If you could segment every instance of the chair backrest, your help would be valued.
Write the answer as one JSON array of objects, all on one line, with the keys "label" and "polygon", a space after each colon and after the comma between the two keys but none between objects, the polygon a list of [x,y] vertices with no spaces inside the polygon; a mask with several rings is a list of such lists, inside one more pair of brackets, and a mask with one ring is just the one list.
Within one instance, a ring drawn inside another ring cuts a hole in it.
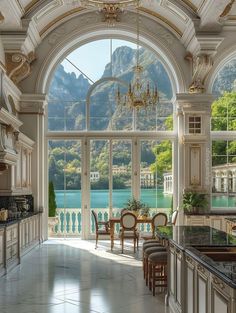
[{"label": "chair backrest", "polygon": [[121,217],[121,227],[127,230],[131,230],[135,229],[137,222],[137,218],[134,214],[130,212],[128,212],[124,213]]},{"label": "chair backrest", "polygon": [[178,215],[178,211],[176,210],[174,211],[173,212],[171,218],[171,224],[174,225],[176,224],[177,219]]},{"label": "chair backrest", "polygon": [[96,233],[98,230],[98,220],[97,213],[93,210],[92,209],[92,213],[94,220],[96,229]]},{"label": "chair backrest", "polygon": [[129,212],[129,210],[125,208],[124,207],[121,211],[121,215],[122,215],[127,212]]},{"label": "chair backrest", "polygon": [[153,228],[157,226],[165,226],[167,223],[168,219],[166,214],[164,213],[157,213],[157,214],[153,216],[152,221],[152,226]]}]

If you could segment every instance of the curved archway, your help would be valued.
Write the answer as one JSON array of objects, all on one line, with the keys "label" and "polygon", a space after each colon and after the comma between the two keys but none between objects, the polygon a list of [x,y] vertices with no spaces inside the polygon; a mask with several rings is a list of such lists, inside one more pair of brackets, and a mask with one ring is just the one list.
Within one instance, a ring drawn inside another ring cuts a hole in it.
[{"label": "curved archway", "polygon": [[[77,48],[89,42],[96,40],[110,38],[119,39],[136,42],[136,35],[134,27],[129,25],[122,25],[122,28],[118,29],[117,28],[111,29],[104,29],[104,25],[100,25],[100,27],[96,27],[96,29],[88,29],[79,31],[77,30],[64,37],[57,45],[54,45],[39,68],[36,80],[35,93],[47,93],[49,88],[50,81],[57,66],[68,54]],[[172,84],[172,88],[175,93],[184,92],[187,90],[188,83],[187,85],[183,72],[178,63],[171,48],[166,45],[162,40],[155,38],[144,29],[140,29],[140,43],[142,46],[147,48],[156,54],[165,68],[170,78]]]}]

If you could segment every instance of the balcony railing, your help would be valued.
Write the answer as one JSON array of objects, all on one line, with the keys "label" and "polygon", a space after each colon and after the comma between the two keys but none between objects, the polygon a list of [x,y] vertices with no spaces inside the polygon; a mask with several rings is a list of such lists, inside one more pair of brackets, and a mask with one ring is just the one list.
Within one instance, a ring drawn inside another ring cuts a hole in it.
[{"label": "balcony railing", "polygon": [[[54,236],[57,237],[67,236],[68,237],[80,237],[82,230],[82,223],[83,223],[82,219],[81,208],[71,208],[67,209],[61,208],[57,208],[57,215],[59,218],[59,223],[55,226],[54,231]],[[109,208],[103,208],[105,209],[98,208],[100,209],[92,209],[98,214],[98,220],[109,221]],[[151,225],[146,223],[139,224],[140,231],[145,232],[151,232]],[[152,216],[158,212],[162,212],[167,213],[167,209],[150,209],[150,215]],[[91,214],[90,215],[91,221],[90,226],[91,224],[91,231],[90,229],[91,234],[95,234],[95,224]],[[120,213],[121,209],[115,208],[113,211],[113,217],[120,217]],[[119,224],[115,224],[115,231],[116,235],[119,232],[120,226]]]}]

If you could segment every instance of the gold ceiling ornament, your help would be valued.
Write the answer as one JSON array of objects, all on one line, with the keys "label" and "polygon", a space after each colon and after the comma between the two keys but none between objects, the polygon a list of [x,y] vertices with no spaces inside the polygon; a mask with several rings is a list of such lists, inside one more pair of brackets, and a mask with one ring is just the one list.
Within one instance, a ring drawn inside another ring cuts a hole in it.
[{"label": "gold ceiling ornament", "polygon": [[118,86],[117,95],[117,103],[120,108],[128,109],[150,109],[156,107],[159,101],[159,96],[157,86],[151,89],[148,81],[145,85],[142,81],[142,77],[143,67],[139,63],[139,38],[140,32],[139,27],[140,29],[139,12],[139,0],[136,8],[137,12],[136,20],[137,22],[137,39],[136,60],[136,64],[133,68],[134,74],[133,82],[129,83],[128,91],[125,95],[121,94],[120,88]]},{"label": "gold ceiling ornament", "polygon": [[101,13],[103,17],[102,21],[107,23],[108,26],[113,26],[118,22],[120,22],[120,17],[122,13],[123,13],[125,8],[130,7],[136,7],[138,1],[136,0],[107,0],[103,1],[97,0],[80,0],[81,6],[87,8],[97,8],[99,12],[100,13]]}]

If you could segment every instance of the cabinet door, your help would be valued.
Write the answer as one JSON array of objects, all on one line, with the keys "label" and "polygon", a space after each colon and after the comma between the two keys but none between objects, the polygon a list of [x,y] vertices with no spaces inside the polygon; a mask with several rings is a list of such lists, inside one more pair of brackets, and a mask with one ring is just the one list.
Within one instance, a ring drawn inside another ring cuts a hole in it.
[{"label": "cabinet door", "polygon": [[212,304],[211,313],[229,313],[231,312],[230,307],[230,302],[229,298],[226,297],[215,288],[213,286],[212,293]]},{"label": "cabinet door", "polygon": [[194,297],[195,287],[195,280],[194,276],[195,271],[194,262],[191,258],[187,256],[186,261],[186,276],[187,280],[186,301],[186,309],[188,313],[194,313],[194,303],[195,295]]},{"label": "cabinet door", "polygon": [[4,232],[2,231],[0,231],[0,267],[4,266]]},{"label": "cabinet door", "polygon": [[181,251],[177,249],[176,250],[176,300],[180,306],[181,308],[183,304],[182,301],[182,295],[183,277],[183,273],[182,269],[183,261],[183,256]]},{"label": "cabinet door", "polygon": [[209,303],[208,299],[209,293],[209,273],[206,271],[207,270],[200,265],[197,265],[197,272],[196,270],[197,276],[197,291],[196,289],[197,295],[197,313],[208,313],[208,307]]},{"label": "cabinet door", "polygon": [[177,298],[175,296],[175,253],[174,249],[170,247],[170,278],[169,276],[170,280],[170,293],[175,297],[173,298]]}]

